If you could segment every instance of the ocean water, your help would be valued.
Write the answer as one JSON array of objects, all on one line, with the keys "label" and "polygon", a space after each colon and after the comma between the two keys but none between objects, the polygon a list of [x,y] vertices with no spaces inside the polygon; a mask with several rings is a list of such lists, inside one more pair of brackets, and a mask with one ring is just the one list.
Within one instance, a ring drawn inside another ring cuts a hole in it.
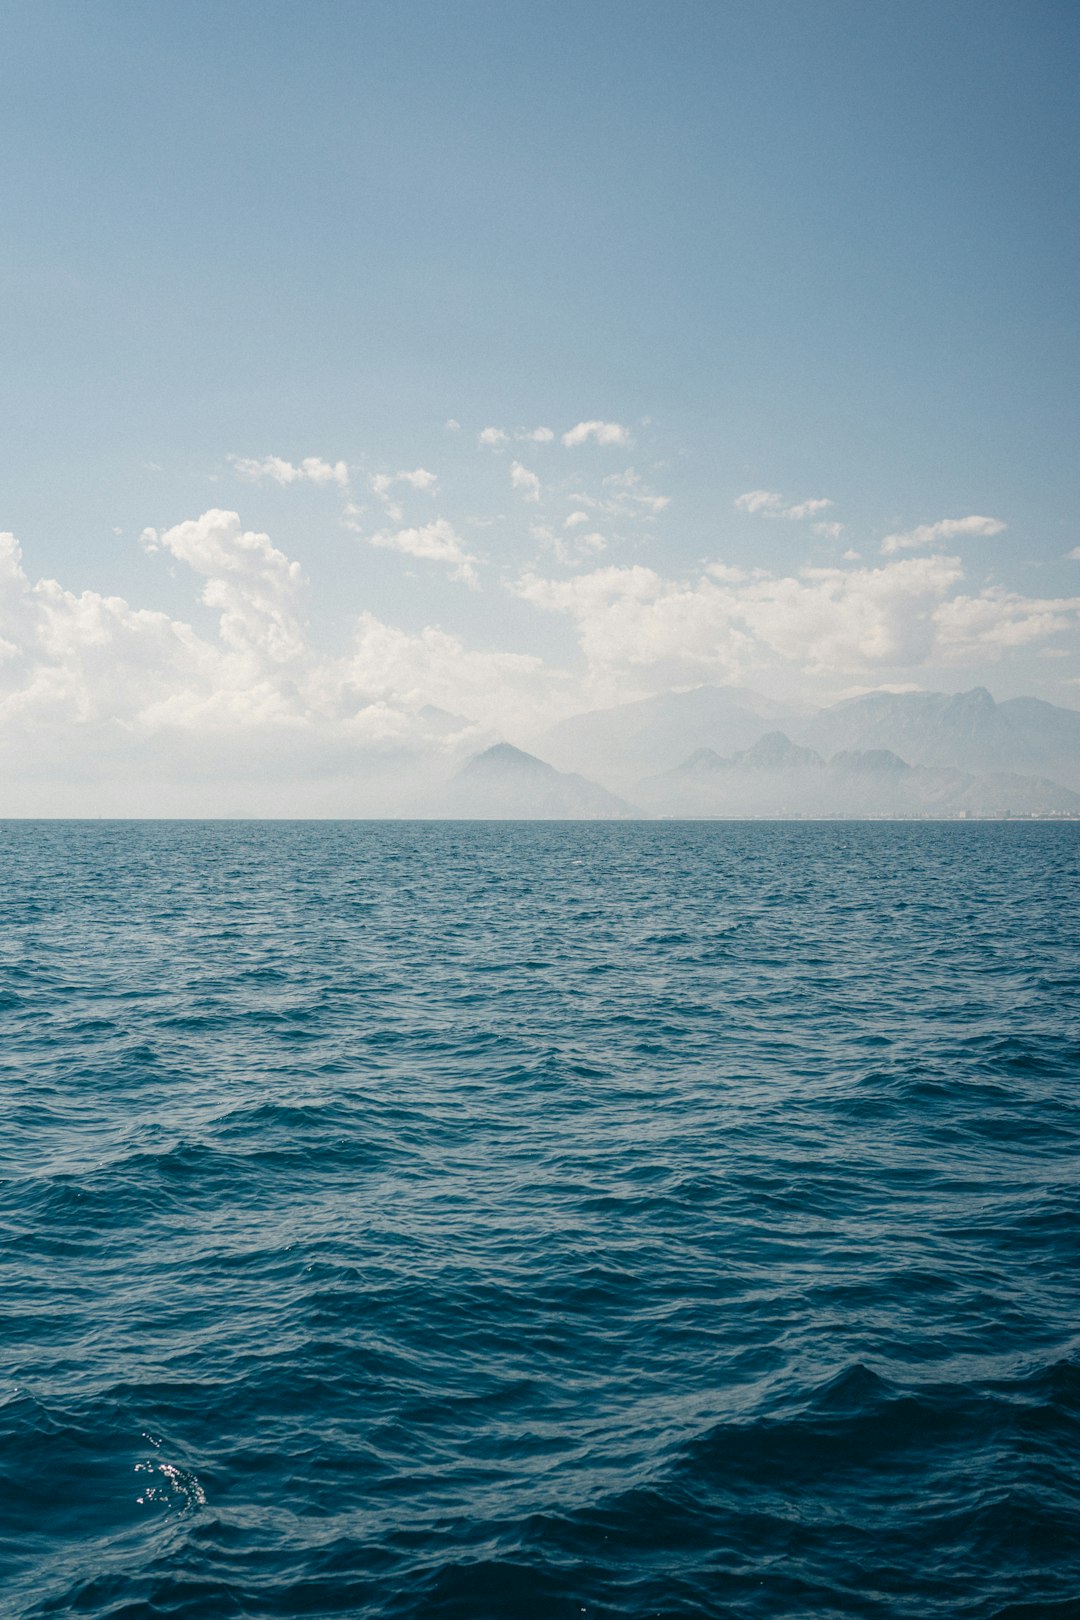
[{"label": "ocean water", "polygon": [[1,848],[0,1613],[15,1616],[338,1616],[496,1620],[667,1616],[1058,1620],[1080,1615],[1080,825],[703,824],[108,823],[6,823]]}]

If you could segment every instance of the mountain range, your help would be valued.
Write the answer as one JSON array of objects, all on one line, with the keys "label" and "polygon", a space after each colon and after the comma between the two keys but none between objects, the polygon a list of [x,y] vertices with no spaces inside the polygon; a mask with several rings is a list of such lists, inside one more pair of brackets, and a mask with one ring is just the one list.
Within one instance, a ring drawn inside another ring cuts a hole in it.
[{"label": "mountain range", "polygon": [[767,730],[778,727],[792,729],[808,720],[808,714],[743,688],[706,685],[689,691],[668,693],[608,708],[579,714],[562,721],[534,740],[539,752],[562,769],[594,774],[623,792],[645,775],[677,767],[692,751],[706,746],[722,753],[749,747]]},{"label": "mountain range", "polygon": [[983,687],[962,694],[874,692],[813,712],[783,705],[744,688],[704,686],[572,716],[544,733],[537,744],[545,758],[502,741],[476,754],[426,803],[424,813],[454,817],[567,819],[659,816],[1070,816],[1080,814],[1080,713],[1030,697],[997,702]]},{"label": "mountain range", "polygon": [[914,766],[953,766],[973,772],[1009,771],[1040,774],[1080,790],[1080,712],[1026,696],[997,702],[985,688],[979,687],[961,694],[875,692],[825,708],[803,726],[791,729],[797,740],[829,755],[841,750],[885,748],[895,752]]},{"label": "mountain range", "polygon": [[636,799],[651,813],[680,816],[853,817],[1061,815],[1080,814],[1080,795],[1045,778],[1008,772],[969,773],[952,766],[913,766],[888,749],[843,750],[826,760],[818,751],[796,744],[781,732],[766,733],[752,748],[724,758],[711,749],[699,749],[679,767],[640,783]]}]

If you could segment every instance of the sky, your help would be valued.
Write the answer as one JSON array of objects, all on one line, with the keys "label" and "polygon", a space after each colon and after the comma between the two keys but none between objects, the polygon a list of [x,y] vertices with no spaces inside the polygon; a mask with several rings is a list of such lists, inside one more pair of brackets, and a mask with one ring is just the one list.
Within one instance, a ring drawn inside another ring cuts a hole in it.
[{"label": "sky", "polygon": [[752,0],[407,3],[376,0],[4,0],[0,8],[0,713],[7,813],[185,812],[324,803],[310,784],[377,775],[452,735],[531,741],[564,714],[703,683],[735,684],[812,707],[880,686],[1027,693],[1080,709],[1080,492],[1077,488],[1080,11],[1059,0]]}]

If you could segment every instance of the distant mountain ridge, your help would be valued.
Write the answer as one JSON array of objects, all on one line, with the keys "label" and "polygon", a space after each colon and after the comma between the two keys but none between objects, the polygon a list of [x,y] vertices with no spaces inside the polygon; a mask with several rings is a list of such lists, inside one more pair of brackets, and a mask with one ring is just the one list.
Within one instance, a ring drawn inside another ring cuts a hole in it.
[{"label": "distant mountain ridge", "polygon": [[[504,741],[478,751],[423,807],[422,814],[483,819],[624,819],[636,816],[931,816],[1076,815],[1080,809],[1080,713],[1027,697],[998,703],[983,687],[963,694],[875,692],[833,705],[812,716],[791,711],[787,729],[779,729],[774,715],[782,706],[744,689],[705,686],[571,717],[548,731],[554,763]],[[431,724],[459,746],[468,739],[469,721],[432,710]],[[567,768],[575,759],[587,765],[585,772]]]},{"label": "distant mountain ridge", "polygon": [[537,747],[563,769],[584,771],[625,788],[644,775],[674,767],[696,748],[707,747],[727,751],[751,746],[767,728],[786,725],[790,727],[805,723],[805,713],[744,688],[705,685],[688,691],[668,693],[570,717],[552,727],[537,740]]},{"label": "distant mountain ridge", "polygon": [[580,771],[632,795],[634,782],[676,768],[703,747],[725,756],[752,748],[767,733],[781,729],[789,738],[829,759],[839,753],[886,749],[912,766],[953,767],[974,774],[1000,773],[1036,774],[1080,791],[1080,712],[1026,696],[997,702],[984,687],[957,694],[873,692],[808,714],[745,688],[706,685],[580,714],[558,723],[536,740],[537,751],[563,770]]},{"label": "distant mountain ridge", "polygon": [[974,774],[951,767],[912,766],[888,749],[843,750],[826,760],[818,751],[797,744],[781,732],[768,733],[751,748],[724,758],[711,749],[699,749],[679,767],[640,782],[635,796],[655,814],[682,816],[939,816],[1066,815],[1080,812],[1080,795],[1046,778],[1003,772]]},{"label": "distant mountain ridge", "polygon": [[961,693],[871,693],[826,708],[795,732],[800,742],[831,756],[841,750],[884,748],[895,752],[912,765],[952,767],[979,773],[1004,771],[1042,774],[1073,789],[1080,789],[1080,713],[1029,696],[997,702],[984,687]]}]

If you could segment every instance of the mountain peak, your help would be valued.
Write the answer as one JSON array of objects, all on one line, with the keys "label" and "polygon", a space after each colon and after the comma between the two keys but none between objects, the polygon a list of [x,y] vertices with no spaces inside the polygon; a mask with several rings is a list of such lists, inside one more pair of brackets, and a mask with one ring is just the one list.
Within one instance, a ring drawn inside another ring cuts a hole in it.
[{"label": "mountain peak", "polygon": [[709,771],[725,768],[729,765],[729,761],[712,748],[703,747],[696,750],[677,769],[681,771],[690,772]]},{"label": "mountain peak", "polygon": [[1080,785],[1080,713],[1034,699],[1013,699],[998,703],[986,687],[978,686],[965,692],[871,693],[821,711],[800,734],[804,742],[830,756],[840,751],[888,749],[913,766],[954,767],[976,773],[1008,771],[1044,776],[1067,787]]},{"label": "mountain peak", "polygon": [[506,742],[499,742],[472,756],[466,763],[461,773],[486,772],[492,769],[557,774],[552,766],[537,757]]},{"label": "mountain peak", "polygon": [[765,734],[749,749],[733,757],[740,766],[755,768],[785,768],[824,765],[821,756],[812,749],[796,745],[784,732],[774,731]]},{"label": "mountain peak", "polygon": [[539,758],[504,741],[488,747],[468,760],[444,791],[437,813],[470,819],[561,819],[626,818],[634,814],[630,807],[600,785],[580,775],[565,773]]},{"label": "mountain peak", "polygon": [[996,702],[989,690],[982,686],[978,686],[964,693],[957,694],[953,701],[959,706],[975,710],[990,711],[997,707]]}]

